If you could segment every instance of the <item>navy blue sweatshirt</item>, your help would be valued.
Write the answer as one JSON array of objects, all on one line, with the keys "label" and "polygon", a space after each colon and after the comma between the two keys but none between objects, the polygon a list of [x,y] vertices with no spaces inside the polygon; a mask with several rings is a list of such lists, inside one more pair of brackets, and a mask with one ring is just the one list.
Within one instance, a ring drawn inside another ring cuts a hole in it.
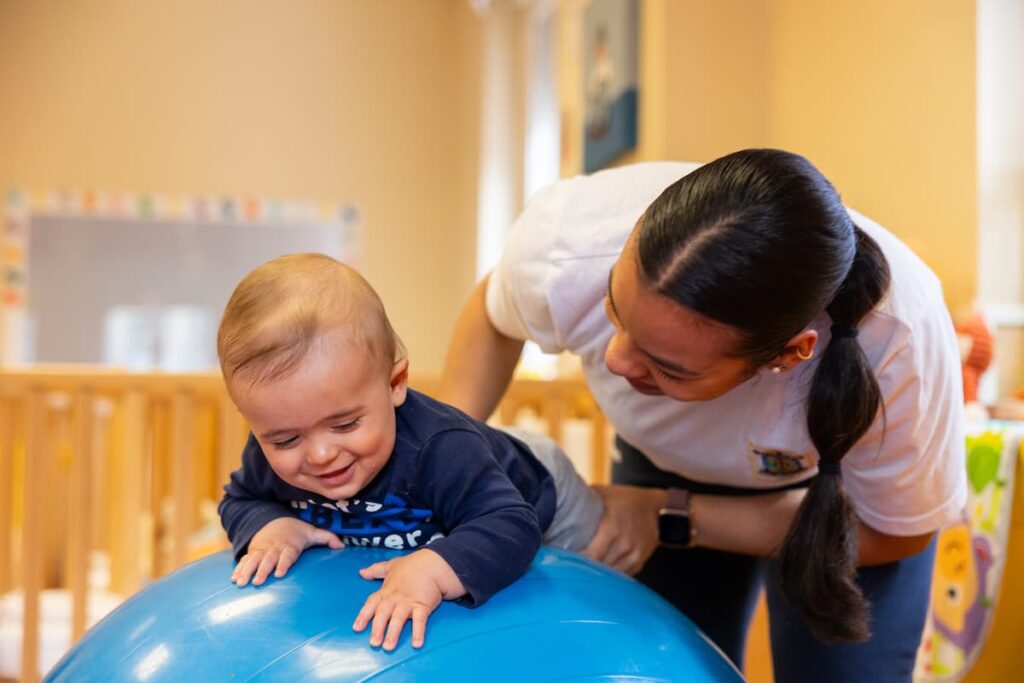
[{"label": "navy blue sweatshirt", "polygon": [[251,433],[242,455],[242,467],[232,474],[219,509],[222,523],[233,545],[236,560],[245,554],[252,535],[275,518],[292,515],[338,534],[346,546],[373,546],[414,550],[427,544],[448,562],[468,592],[463,601],[477,606],[523,574],[541,545],[541,537],[554,516],[556,496],[552,476],[521,441],[411,389],[404,404],[396,409],[396,443],[390,459],[377,476],[353,499],[338,501],[287,484],[272,470],[260,446]]}]

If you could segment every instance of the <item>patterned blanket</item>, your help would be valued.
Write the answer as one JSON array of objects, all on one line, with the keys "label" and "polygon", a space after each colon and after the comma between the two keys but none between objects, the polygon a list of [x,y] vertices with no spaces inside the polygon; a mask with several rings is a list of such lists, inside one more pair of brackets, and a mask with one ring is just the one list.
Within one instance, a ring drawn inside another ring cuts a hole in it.
[{"label": "patterned blanket", "polygon": [[915,683],[952,683],[963,680],[978,657],[991,625],[1002,579],[1010,521],[1015,469],[1019,458],[1024,459],[1024,423],[990,421],[968,427],[967,448],[968,504],[961,521],[943,528],[938,538],[930,611],[918,656],[914,678]]}]

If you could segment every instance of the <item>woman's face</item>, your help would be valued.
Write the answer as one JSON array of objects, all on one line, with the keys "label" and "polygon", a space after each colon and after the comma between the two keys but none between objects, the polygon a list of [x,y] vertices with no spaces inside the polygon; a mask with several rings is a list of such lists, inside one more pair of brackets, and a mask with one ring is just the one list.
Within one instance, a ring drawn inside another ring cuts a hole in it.
[{"label": "woman's face", "polygon": [[726,353],[737,346],[740,337],[734,328],[712,321],[648,288],[641,277],[632,236],[610,273],[605,303],[606,314],[616,329],[605,353],[605,363],[611,372],[626,379],[636,391],[648,395],[664,395],[679,401],[704,401],[720,396],[753,376],[756,371],[747,360],[730,356]]}]

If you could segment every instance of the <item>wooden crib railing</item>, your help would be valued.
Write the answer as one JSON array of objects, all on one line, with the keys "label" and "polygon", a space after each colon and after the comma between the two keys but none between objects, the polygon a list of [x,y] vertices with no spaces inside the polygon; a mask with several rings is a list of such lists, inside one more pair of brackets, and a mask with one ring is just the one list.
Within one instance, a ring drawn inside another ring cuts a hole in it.
[{"label": "wooden crib railing", "polygon": [[[204,554],[228,546],[212,512],[228,476],[237,465],[248,429],[231,403],[217,374],[137,374],[72,367],[0,371],[0,597],[19,590],[24,596],[21,627],[20,680],[36,680],[39,649],[40,595],[46,589],[64,589],[71,595],[71,641],[77,640],[86,628],[90,573],[96,570],[89,559],[99,553],[109,559],[109,591],[127,597],[148,582]],[[514,381],[495,416],[495,423],[516,424],[524,414],[559,441],[573,441],[577,466],[589,481],[607,480],[609,445],[607,423],[581,381]],[[431,394],[437,381],[426,377],[415,380],[413,386]]]}]

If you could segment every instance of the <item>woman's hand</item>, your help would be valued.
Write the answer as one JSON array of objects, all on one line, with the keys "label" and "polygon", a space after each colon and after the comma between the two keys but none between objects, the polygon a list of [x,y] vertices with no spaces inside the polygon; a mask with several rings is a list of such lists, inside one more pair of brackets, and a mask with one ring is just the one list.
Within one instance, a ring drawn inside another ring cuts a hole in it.
[{"label": "woman's hand", "polygon": [[255,534],[249,544],[247,554],[240,559],[231,576],[231,581],[240,587],[246,585],[252,577],[252,584],[258,586],[264,583],[271,573],[278,578],[283,577],[305,549],[315,545],[326,545],[334,549],[342,548],[343,544],[339,537],[331,531],[319,528],[295,517],[280,517],[269,522]]},{"label": "woman's hand", "polygon": [[388,561],[376,563],[359,571],[366,580],[383,580],[382,587],[367,598],[353,625],[355,632],[362,632],[372,622],[370,645],[374,647],[383,646],[384,650],[391,651],[397,646],[400,635],[407,620],[412,622],[412,646],[418,648],[423,646],[427,619],[443,599],[455,599],[465,594],[465,589],[450,565],[437,553],[429,549],[423,549]]},{"label": "woman's hand", "polygon": [[605,511],[594,537],[584,551],[585,555],[628,574],[635,574],[642,568],[659,544],[658,513],[665,505],[666,493],[665,489],[635,487],[622,485],[598,486],[593,487],[603,501]]}]

